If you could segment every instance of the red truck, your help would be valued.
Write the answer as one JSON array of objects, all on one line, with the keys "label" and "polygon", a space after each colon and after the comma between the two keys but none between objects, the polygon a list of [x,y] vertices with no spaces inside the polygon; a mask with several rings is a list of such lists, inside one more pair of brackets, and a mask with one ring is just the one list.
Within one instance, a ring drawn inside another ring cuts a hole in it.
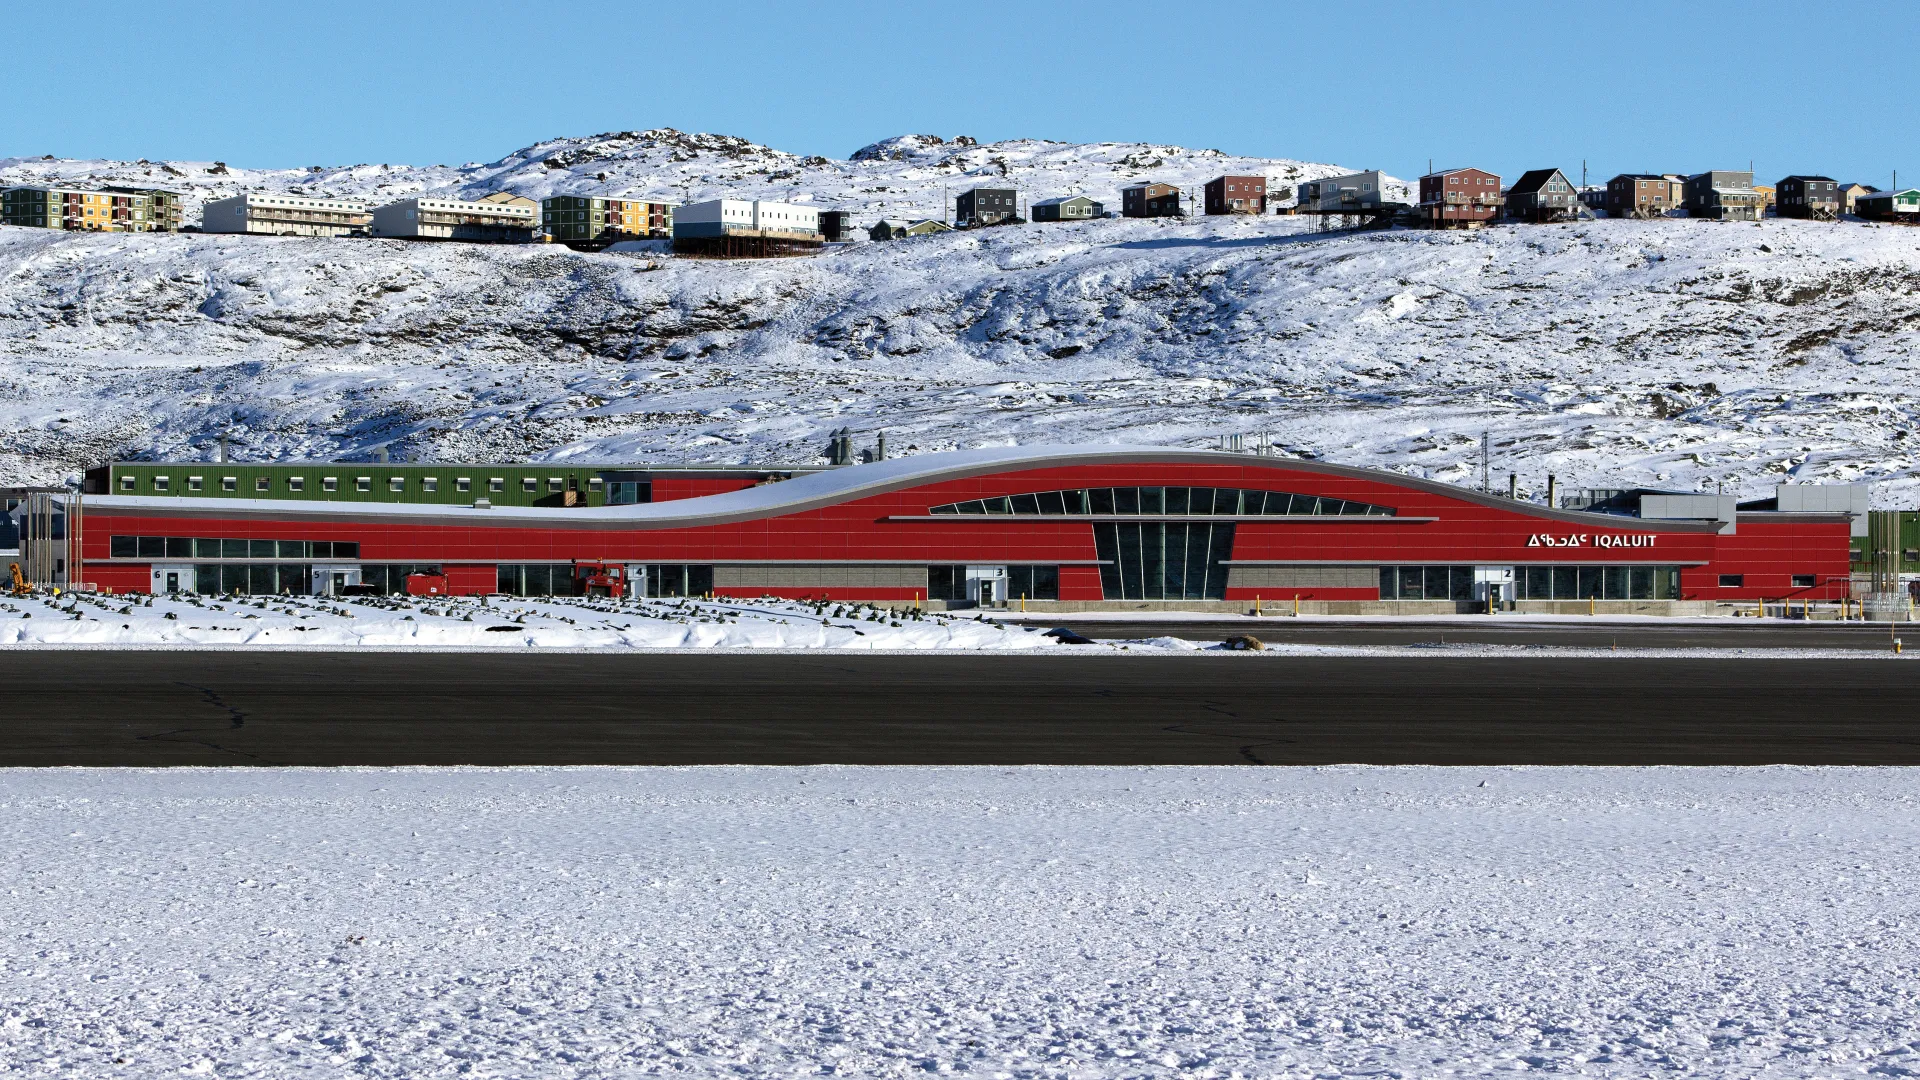
[{"label": "red truck", "polygon": [[621,565],[612,563],[574,561],[573,566],[573,576],[580,589],[580,594],[589,597],[622,598],[627,590],[627,576],[625,568]]}]

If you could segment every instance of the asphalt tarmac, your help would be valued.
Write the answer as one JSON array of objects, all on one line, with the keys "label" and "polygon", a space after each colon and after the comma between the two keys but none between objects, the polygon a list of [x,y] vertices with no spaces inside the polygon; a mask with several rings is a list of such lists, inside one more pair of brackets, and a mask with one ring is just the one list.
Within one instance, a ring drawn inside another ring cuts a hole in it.
[{"label": "asphalt tarmac", "polygon": [[1077,619],[1072,615],[1034,616],[1007,615],[1003,620],[1021,625],[1070,628],[1087,637],[1105,640],[1166,636],[1217,643],[1227,636],[1250,634],[1267,643],[1366,646],[1432,644],[1539,645],[1582,648],[1831,649],[1890,652],[1892,637],[1902,637],[1904,646],[1920,649],[1920,624],[1719,619],[1649,623],[1596,621],[1583,626],[1578,619],[1528,620],[1505,615],[1436,621],[1402,617],[1347,621],[1326,621],[1279,616],[1157,622]]},{"label": "asphalt tarmac", "polygon": [[1920,663],[1913,659],[1508,658],[1044,655],[949,656],[20,651],[0,653],[0,676],[7,688],[0,766],[55,766],[530,764],[1507,764],[1920,764]]}]

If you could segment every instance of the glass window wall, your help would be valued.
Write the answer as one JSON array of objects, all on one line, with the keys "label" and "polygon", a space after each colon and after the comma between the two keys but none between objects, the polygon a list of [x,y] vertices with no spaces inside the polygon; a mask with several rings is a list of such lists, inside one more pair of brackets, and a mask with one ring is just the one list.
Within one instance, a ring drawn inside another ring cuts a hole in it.
[{"label": "glass window wall", "polygon": [[194,566],[196,592],[204,594],[279,595],[308,595],[311,591],[312,567],[308,565],[288,564],[234,564],[200,563]]},{"label": "glass window wall", "polygon": [[1668,566],[1628,565],[1624,566],[1528,566],[1516,568],[1515,582],[1517,598],[1541,600],[1624,599],[1677,599],[1679,595],[1679,568]]},{"label": "glass window wall", "polygon": [[292,558],[359,558],[359,542],[214,538],[109,536],[109,556],[113,558],[137,558],[146,559],[169,558],[270,560]]},{"label": "glass window wall", "polygon": [[1234,527],[1233,523],[1175,522],[1096,522],[1093,526],[1105,600],[1181,600],[1224,599],[1228,568],[1223,564],[1231,558]]},{"label": "glass window wall", "polygon": [[1189,516],[1392,516],[1398,512],[1390,507],[1332,498],[1260,490],[1190,487],[1127,487],[1060,490],[971,500],[930,507],[930,515],[990,515]]}]

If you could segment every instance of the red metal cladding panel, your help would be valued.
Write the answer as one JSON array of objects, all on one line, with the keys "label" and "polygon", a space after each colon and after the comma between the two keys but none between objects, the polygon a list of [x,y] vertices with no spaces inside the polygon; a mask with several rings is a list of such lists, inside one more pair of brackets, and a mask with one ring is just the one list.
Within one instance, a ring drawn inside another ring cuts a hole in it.
[{"label": "red metal cladding panel", "polygon": [[799,600],[862,600],[912,602],[924,602],[927,598],[925,589],[890,587],[851,587],[765,588],[757,587],[720,587],[713,590],[716,596],[746,599],[768,596]]},{"label": "red metal cladding panel", "polygon": [[443,569],[448,579],[450,591],[456,594],[467,595],[493,593],[498,587],[497,568],[491,564],[479,565],[466,564],[462,565],[444,565]]},{"label": "red metal cladding panel", "polygon": [[82,580],[103,590],[109,590],[116,593],[149,591],[151,587],[151,563],[87,563],[83,570]]},{"label": "red metal cladding panel", "polygon": [[673,501],[694,498],[750,488],[758,485],[760,481],[750,478],[688,478],[656,475],[651,482],[651,499],[656,502]]},{"label": "red metal cladding panel", "polygon": [[[1716,600],[1776,600],[1787,599],[1832,600],[1851,595],[1849,525],[1836,522],[1769,522],[1743,516],[1735,533],[1718,537],[1714,558],[1705,566],[1682,572],[1682,591],[1685,598]],[[1739,577],[1739,585],[1721,585],[1723,576]],[[1794,578],[1813,578],[1813,585],[1795,585]]]}]

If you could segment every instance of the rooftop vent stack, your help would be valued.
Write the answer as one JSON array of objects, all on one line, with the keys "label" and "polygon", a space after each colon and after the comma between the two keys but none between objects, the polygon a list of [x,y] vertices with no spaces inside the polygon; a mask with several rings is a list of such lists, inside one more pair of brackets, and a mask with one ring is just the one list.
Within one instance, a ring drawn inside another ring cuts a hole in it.
[{"label": "rooftop vent stack", "polygon": [[374,460],[377,463],[388,464],[390,460],[388,447],[384,444],[375,448],[373,452]]},{"label": "rooftop vent stack", "polygon": [[1517,477],[1517,473],[1509,473],[1509,480],[1507,497],[1511,500],[1518,501]]},{"label": "rooftop vent stack", "polygon": [[843,428],[830,432],[830,439],[827,449],[828,461],[830,465],[841,466],[853,464],[852,436],[849,428]]},{"label": "rooftop vent stack", "polygon": [[887,440],[885,431],[878,433],[874,460],[879,461],[883,461],[887,459]]},{"label": "rooftop vent stack", "polygon": [[1554,475],[1550,474],[1547,478],[1547,504],[1550,509],[1557,508],[1558,504],[1558,496],[1557,479]]},{"label": "rooftop vent stack", "polygon": [[217,438],[217,456],[216,461],[223,464],[229,462],[228,437],[224,432]]}]

